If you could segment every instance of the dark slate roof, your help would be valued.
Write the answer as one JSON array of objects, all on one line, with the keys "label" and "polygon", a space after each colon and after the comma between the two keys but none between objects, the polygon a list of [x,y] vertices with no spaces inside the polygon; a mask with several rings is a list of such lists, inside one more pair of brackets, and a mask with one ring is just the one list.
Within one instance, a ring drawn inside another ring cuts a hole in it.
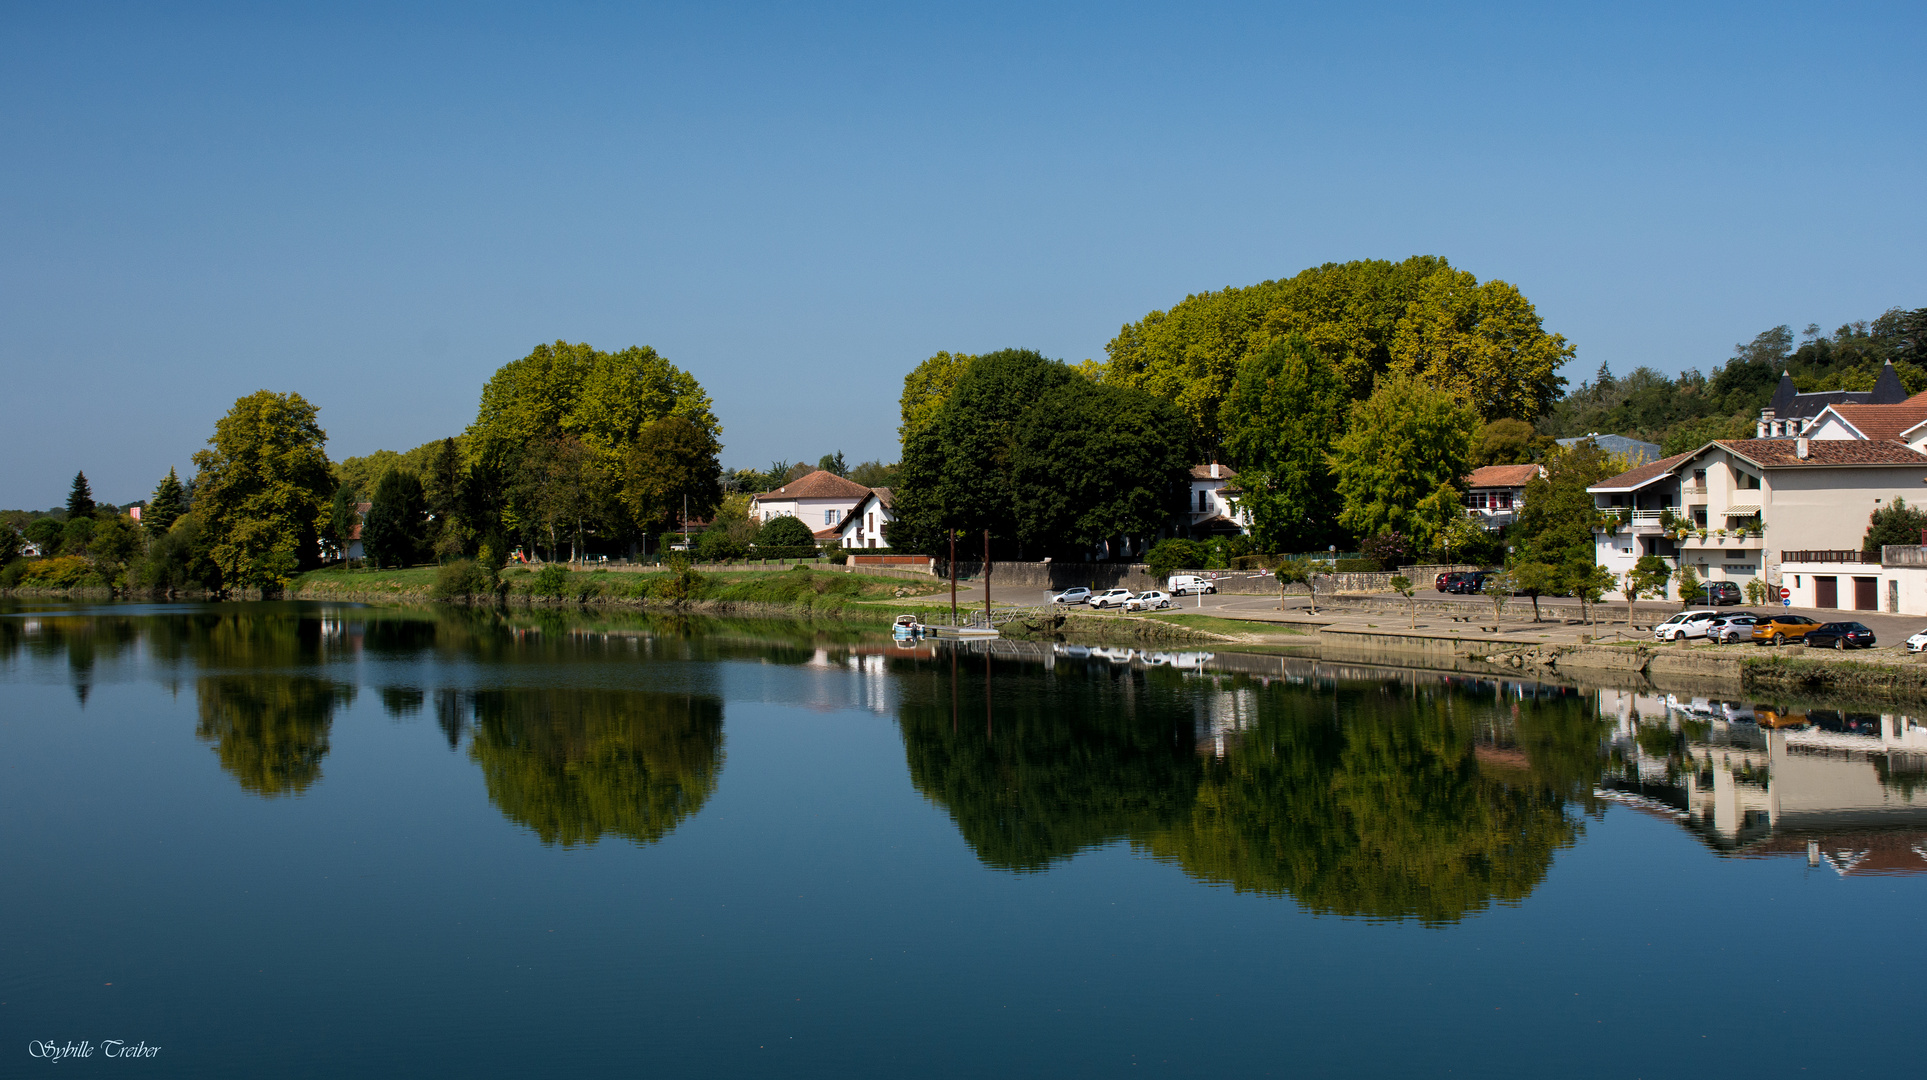
[{"label": "dark slate roof", "polygon": [[1805,419],[1815,417],[1829,405],[1852,404],[1895,404],[1907,400],[1907,395],[1890,361],[1883,365],[1872,391],[1831,391],[1799,393],[1789,373],[1785,371],[1767,407],[1773,411],[1776,419]]}]

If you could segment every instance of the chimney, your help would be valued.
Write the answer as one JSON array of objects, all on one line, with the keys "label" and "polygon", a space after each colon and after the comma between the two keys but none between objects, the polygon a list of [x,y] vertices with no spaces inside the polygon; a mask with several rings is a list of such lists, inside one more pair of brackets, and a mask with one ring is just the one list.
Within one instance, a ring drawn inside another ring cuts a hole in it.
[{"label": "chimney", "polygon": [[1215,459],[1211,462],[1210,471],[1210,475],[1212,479],[1216,479],[1220,478],[1220,466]]},{"label": "chimney", "polygon": [[1809,446],[1810,440],[1805,437],[1800,437],[1795,440],[1796,457],[1801,460],[1807,460],[1809,456]]}]

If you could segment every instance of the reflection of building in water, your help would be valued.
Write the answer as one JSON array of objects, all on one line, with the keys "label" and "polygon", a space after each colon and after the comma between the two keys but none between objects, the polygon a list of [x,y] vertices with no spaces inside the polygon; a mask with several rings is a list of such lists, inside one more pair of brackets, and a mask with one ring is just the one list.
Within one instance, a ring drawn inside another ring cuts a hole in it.
[{"label": "reflection of building in water", "polygon": [[1618,771],[1607,792],[1648,811],[1667,812],[1718,850],[1751,856],[1798,855],[1845,873],[1927,873],[1927,761],[1927,721],[1900,713],[1873,714],[1783,707],[1699,698],[1660,697],[1607,690],[1599,692],[1600,715],[1614,723],[1607,742]]},{"label": "reflection of building in water", "polygon": [[1242,734],[1258,723],[1258,700],[1254,689],[1246,688],[1220,689],[1198,695],[1196,702],[1196,736],[1198,752],[1221,759]]}]

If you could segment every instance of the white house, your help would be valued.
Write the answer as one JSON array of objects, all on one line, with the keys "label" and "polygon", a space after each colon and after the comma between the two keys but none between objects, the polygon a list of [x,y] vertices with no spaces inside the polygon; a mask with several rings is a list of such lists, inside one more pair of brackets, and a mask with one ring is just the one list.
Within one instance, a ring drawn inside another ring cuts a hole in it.
[{"label": "white house", "polygon": [[894,518],[891,488],[874,488],[848,513],[838,527],[841,546],[847,549],[868,549],[889,547],[885,528]]},{"label": "white house", "polygon": [[1908,397],[1890,360],[1884,365],[1871,391],[1826,391],[1799,393],[1788,371],[1784,371],[1774,394],[1763,410],[1756,428],[1757,436],[1762,439],[1795,437],[1812,434],[1820,415],[1830,407],[1844,405],[1888,405],[1914,401],[1922,396]]},{"label": "white house", "polygon": [[1238,474],[1214,461],[1207,465],[1197,465],[1190,468],[1188,509],[1182,519],[1178,535],[1193,538],[1207,539],[1214,536],[1249,533],[1251,521],[1249,510],[1237,506],[1237,498],[1242,492],[1232,484]]},{"label": "white house", "polygon": [[1921,497],[1927,477],[1927,454],[1891,440],[1813,439],[1804,437],[1714,441],[1691,453],[1670,457],[1591,486],[1597,508],[1615,520],[1596,534],[1596,561],[1608,569],[1623,574],[1642,555],[1658,555],[1695,568],[1703,580],[1744,582],[1757,577],[1778,585],[1784,573],[1781,562],[1807,564],[1843,552],[1857,553],[1872,512],[1901,497]]},{"label": "white house", "polygon": [[819,541],[834,540],[838,534],[838,526],[851,511],[871,494],[871,489],[825,470],[817,470],[772,490],[752,497],[751,518],[760,523],[785,515],[795,517],[808,525]]},{"label": "white house", "polygon": [[1533,479],[1544,474],[1543,466],[1532,464],[1519,465],[1485,466],[1474,470],[1464,481],[1467,489],[1464,502],[1468,515],[1479,521],[1487,531],[1494,531],[1514,523],[1518,509],[1522,506],[1524,487]]}]

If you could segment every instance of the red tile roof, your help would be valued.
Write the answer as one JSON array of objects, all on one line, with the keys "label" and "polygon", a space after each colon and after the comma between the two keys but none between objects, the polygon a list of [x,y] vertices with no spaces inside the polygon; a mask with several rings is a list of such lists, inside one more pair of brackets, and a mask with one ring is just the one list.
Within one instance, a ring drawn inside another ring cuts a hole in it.
[{"label": "red tile roof", "polygon": [[1507,488],[1522,487],[1539,474],[1541,467],[1535,464],[1520,465],[1488,466],[1477,468],[1465,479],[1469,488]]},{"label": "red tile roof", "polygon": [[1645,464],[1621,474],[1601,480],[1587,489],[1593,491],[1623,491],[1635,489],[1671,473],[1674,468],[1694,456],[1693,452],[1664,458]]},{"label": "red tile roof", "polygon": [[761,493],[755,497],[756,501],[819,498],[855,498],[860,499],[869,494],[870,489],[825,470],[816,470],[784,485],[773,491]]},{"label": "red tile roof", "polygon": [[1910,401],[1901,403],[1884,405],[1864,404],[1845,404],[1829,406],[1829,410],[1838,415],[1869,440],[1896,440],[1906,431],[1927,419],[1927,400],[1917,404]]},{"label": "red tile roof", "polygon": [[1225,480],[1234,479],[1237,473],[1225,465],[1218,465],[1218,474],[1215,478],[1211,472],[1212,464],[1193,465],[1189,470],[1191,479],[1198,480],[1209,480],[1214,479]]},{"label": "red tile roof", "polygon": [[[1888,441],[1765,439],[1719,440],[1716,444],[1763,467],[1927,466],[1927,457],[1901,443]],[[1808,445],[1808,457],[1803,460],[1797,456],[1797,443],[1802,441]]]}]

